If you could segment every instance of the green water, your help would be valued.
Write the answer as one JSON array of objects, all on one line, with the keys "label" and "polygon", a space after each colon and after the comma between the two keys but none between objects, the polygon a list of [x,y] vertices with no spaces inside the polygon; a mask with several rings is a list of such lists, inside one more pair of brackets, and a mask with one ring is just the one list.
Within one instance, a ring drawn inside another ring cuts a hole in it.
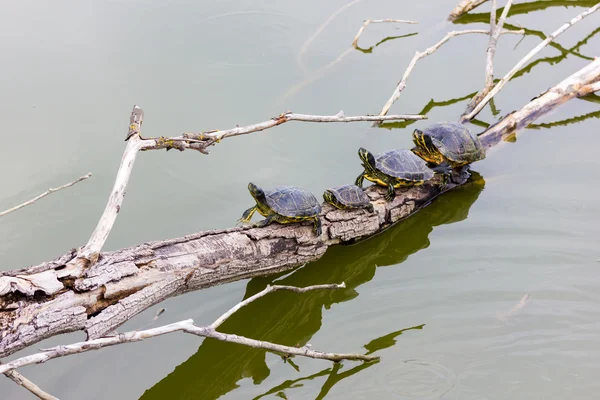
[{"label": "green water", "polygon": [[[120,330],[143,329],[189,318],[206,325],[232,306],[273,282],[296,285],[347,282],[344,290],[304,294],[274,293],[244,308],[222,326],[223,331],[290,345],[311,344],[313,349],[343,352],[368,352],[382,356],[379,363],[330,362],[295,358],[291,362],[271,353],[180,334],[50,361],[21,372],[60,399],[436,399],[531,399],[594,398],[600,387],[596,374],[600,368],[599,182],[597,150],[600,146],[599,97],[593,96],[567,103],[473,166],[474,179],[380,236],[356,245],[331,248],[321,260],[285,275],[242,281],[170,299],[127,322]],[[3,270],[39,263],[85,243],[103,209],[121,157],[131,106],[137,103],[145,109],[144,136],[170,135],[260,122],[289,109],[301,113],[354,115],[379,112],[415,52],[429,47],[452,29],[485,29],[489,20],[489,4],[452,24],[444,20],[455,2],[370,0],[325,2],[116,0],[98,2],[5,0],[0,8],[0,157],[2,161],[0,211],[91,171],[93,178],[0,219],[0,258]],[[245,187],[251,180],[264,187],[290,183],[320,193],[329,186],[352,182],[361,169],[355,150],[362,145],[372,151],[409,146],[411,130],[431,122],[388,123],[378,130],[366,124],[307,124],[292,122],[271,130],[223,141],[206,156],[189,152],[152,152],[139,155],[122,210],[105,248],[109,250],[208,229],[230,227],[253,202]],[[453,39],[432,56],[419,62],[392,113],[426,113],[431,121],[455,120],[482,84],[487,36],[470,35]],[[570,29],[515,77],[471,126],[478,131],[590,62],[600,49],[600,14],[594,14]],[[514,4],[506,27],[525,27],[526,36],[503,35],[498,46],[495,68],[501,76],[551,31],[597,1],[539,1]],[[419,25],[371,25],[359,40],[361,51],[347,49],[364,18],[417,19]],[[33,396],[7,379],[1,379],[0,399],[29,399]],[[38,348],[83,339],[80,333],[50,339],[12,357],[33,352]],[[167,309],[155,322],[153,317],[161,307]]]}]

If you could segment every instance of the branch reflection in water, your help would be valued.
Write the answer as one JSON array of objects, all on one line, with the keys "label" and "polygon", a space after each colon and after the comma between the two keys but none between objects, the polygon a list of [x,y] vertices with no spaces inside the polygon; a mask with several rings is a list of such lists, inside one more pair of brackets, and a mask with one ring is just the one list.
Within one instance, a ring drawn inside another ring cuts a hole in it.
[{"label": "branch reflection in water", "polygon": [[[316,283],[344,281],[348,288],[335,291],[316,292],[300,296],[282,292],[276,292],[249,305],[230,317],[221,327],[222,332],[239,334],[261,340],[275,341],[282,344],[304,346],[321,329],[323,309],[328,309],[334,304],[351,300],[359,295],[358,287],[374,278],[377,268],[385,266],[398,266],[411,255],[429,246],[429,235],[435,226],[459,222],[466,219],[470,208],[484,188],[485,180],[474,171],[470,182],[440,197],[430,206],[378,236],[351,246],[337,246],[332,248],[318,261],[307,265],[292,273],[252,279],[248,282],[244,299],[254,295],[276,280],[278,284],[304,286]],[[256,386],[267,378],[271,372],[267,364],[265,351],[207,339],[202,342],[197,352],[167,376],[144,393],[140,399],[216,399],[236,389],[240,380],[250,377]],[[313,375],[283,383],[280,389],[274,388],[264,394],[291,389],[300,381],[315,379],[322,376],[328,376],[317,398],[321,398],[339,381],[377,363],[369,363],[356,366],[340,374],[342,364],[336,365]],[[371,341],[364,346],[369,354],[379,351],[394,345],[397,337],[408,330],[415,331],[422,329],[422,325],[385,334]],[[363,332],[372,338],[374,332]]]}]

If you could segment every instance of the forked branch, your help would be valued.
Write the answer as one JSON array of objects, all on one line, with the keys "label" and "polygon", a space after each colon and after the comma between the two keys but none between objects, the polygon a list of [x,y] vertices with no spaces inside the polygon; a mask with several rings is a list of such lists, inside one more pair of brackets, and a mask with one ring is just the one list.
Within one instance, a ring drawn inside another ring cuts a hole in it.
[{"label": "forked branch", "polygon": [[135,342],[166,334],[180,331],[202,337],[211,338],[222,341],[239,344],[255,348],[290,355],[300,356],[337,362],[343,360],[370,361],[379,359],[380,357],[360,354],[348,354],[323,352],[311,350],[307,347],[292,347],[253,339],[232,334],[221,333],[216,330],[224,321],[239,309],[271,292],[279,290],[286,290],[298,293],[303,293],[314,290],[345,288],[344,284],[317,285],[300,288],[292,286],[269,286],[264,290],[240,303],[224,314],[208,327],[199,327],[190,319],[146,330],[128,332],[72,344],[53,347],[32,355],[22,357],[0,365],[0,373],[6,374],[16,369],[29,365],[43,363],[51,359],[85,352],[119,344]]},{"label": "forked branch", "polygon": [[[397,85],[392,95],[385,104],[379,114],[381,116],[386,115],[391,107],[400,97],[400,93],[406,86],[407,79],[419,60],[432,54],[444,44],[454,37],[469,34],[490,34],[490,30],[465,30],[461,31],[451,31],[437,43],[422,52],[417,51],[415,55],[407,67],[401,80]],[[499,34],[521,34],[525,32],[523,30],[515,31],[506,30],[502,29]]]},{"label": "forked branch", "polygon": [[586,17],[599,10],[600,8],[600,1],[599,3],[578,15],[563,25],[555,31],[543,41],[534,48],[511,69],[489,92],[474,108],[471,112],[461,118],[462,121],[468,121],[473,119],[485,106],[503,87],[523,66],[545,47],[556,38],[563,33],[569,28]]}]

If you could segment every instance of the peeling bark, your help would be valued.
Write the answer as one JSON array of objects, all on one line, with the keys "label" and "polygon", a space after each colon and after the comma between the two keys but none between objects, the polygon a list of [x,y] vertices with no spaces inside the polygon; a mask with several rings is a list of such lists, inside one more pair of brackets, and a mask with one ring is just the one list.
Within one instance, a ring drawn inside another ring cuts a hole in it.
[{"label": "peeling bark", "polygon": [[[96,264],[88,267],[69,262],[77,257],[76,251],[72,250],[58,259],[22,270],[0,274],[0,290],[5,294],[0,296],[0,357],[4,357],[30,345],[60,333],[84,330],[90,339],[101,337],[145,309],[167,298],[195,290],[242,279],[284,271],[320,258],[331,245],[352,243],[369,237],[382,231],[426,206],[441,193],[438,179],[434,178],[430,183],[408,189],[398,189],[394,202],[383,201],[384,188],[370,187],[366,190],[375,208],[374,214],[362,209],[341,211],[325,204],[322,212],[323,234],[317,238],[312,231],[312,223],[289,225],[274,224],[263,228],[246,227],[202,232],[174,239],[152,242],[117,251],[100,253]],[[588,94],[600,79],[600,58],[534,99],[523,108],[508,115],[481,135],[482,142],[488,147],[493,146],[519,129],[570,99]],[[467,181],[468,172],[453,175],[453,182],[443,188],[445,192]]]}]

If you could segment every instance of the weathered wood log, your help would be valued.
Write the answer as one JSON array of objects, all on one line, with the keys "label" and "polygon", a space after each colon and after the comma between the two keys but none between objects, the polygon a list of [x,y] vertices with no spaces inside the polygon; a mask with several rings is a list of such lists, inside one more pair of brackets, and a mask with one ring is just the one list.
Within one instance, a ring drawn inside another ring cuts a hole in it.
[{"label": "weathered wood log", "polygon": [[[0,356],[4,357],[32,344],[60,333],[84,330],[90,339],[101,337],[138,313],[167,298],[194,290],[246,278],[288,270],[321,257],[329,246],[361,240],[378,233],[419,210],[442,193],[465,182],[469,173],[454,174],[453,181],[442,192],[437,180],[406,190],[399,190],[395,200],[388,203],[383,200],[384,189],[376,187],[367,188],[367,192],[375,207],[375,212],[371,214],[364,210],[341,211],[324,204],[322,213],[323,233],[319,238],[312,233],[311,225],[273,225],[263,228],[240,228],[203,232],[179,238],[149,243],[117,251],[100,253],[97,263],[84,270],[70,269],[65,266],[76,257],[75,249],[53,261],[19,271],[5,272],[0,275]],[[596,89],[600,80],[600,58],[590,64],[534,99],[521,109],[510,114],[482,134],[481,139],[487,147],[494,146],[511,134],[572,98],[585,95]]]}]

